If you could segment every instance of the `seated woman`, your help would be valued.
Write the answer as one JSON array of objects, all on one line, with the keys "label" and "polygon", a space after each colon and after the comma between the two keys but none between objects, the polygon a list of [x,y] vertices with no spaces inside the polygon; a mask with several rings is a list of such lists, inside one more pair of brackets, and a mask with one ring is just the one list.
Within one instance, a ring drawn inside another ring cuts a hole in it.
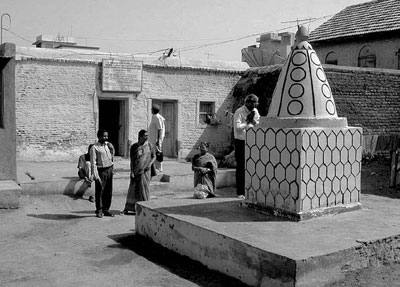
[{"label": "seated woman", "polygon": [[192,160],[192,169],[194,172],[194,188],[199,184],[207,185],[208,189],[208,197],[214,197],[216,189],[216,178],[217,170],[218,166],[215,157],[208,152],[208,143],[205,142],[201,142],[199,147],[200,153],[194,156]]}]

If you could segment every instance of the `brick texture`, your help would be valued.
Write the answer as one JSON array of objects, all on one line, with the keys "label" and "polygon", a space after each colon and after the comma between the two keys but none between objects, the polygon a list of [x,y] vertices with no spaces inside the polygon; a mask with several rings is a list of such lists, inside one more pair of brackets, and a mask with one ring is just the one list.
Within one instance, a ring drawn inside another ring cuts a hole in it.
[{"label": "brick texture", "polygon": [[[178,106],[178,139],[180,148],[178,154],[180,158],[190,158],[197,152],[194,148],[202,141],[210,141],[210,151],[218,157],[222,157],[228,151],[231,138],[230,119],[226,112],[232,110],[232,89],[240,78],[240,73],[207,69],[189,69],[172,67],[144,65],[142,89],[141,93],[107,93],[101,91],[101,63],[97,61],[48,59],[40,58],[22,58],[17,61],[16,70],[16,103],[17,159],[33,161],[77,161],[78,155],[86,151],[88,144],[95,141],[98,116],[97,100],[111,97],[129,99],[132,118],[128,119],[130,128],[127,132],[130,144],[136,141],[138,131],[149,126],[149,99],[176,101]],[[221,123],[217,125],[203,125],[198,123],[198,113],[197,109],[199,100],[215,100],[216,114]]]}]

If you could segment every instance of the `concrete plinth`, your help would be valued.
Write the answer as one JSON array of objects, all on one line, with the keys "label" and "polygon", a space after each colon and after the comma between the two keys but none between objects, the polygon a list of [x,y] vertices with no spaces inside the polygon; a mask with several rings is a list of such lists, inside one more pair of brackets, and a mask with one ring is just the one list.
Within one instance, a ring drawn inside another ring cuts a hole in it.
[{"label": "concrete plinth", "polygon": [[21,188],[19,187],[17,183],[11,180],[3,180],[5,181],[0,181],[0,209],[6,209],[11,208],[9,209],[19,208],[19,197],[21,192]]},{"label": "concrete plinth", "polygon": [[395,262],[400,254],[400,210],[393,204],[389,205],[385,198],[373,196],[364,196],[363,200],[365,208],[353,212],[327,216],[307,221],[295,222],[268,215],[257,213],[239,205],[240,201],[232,198],[219,198],[203,200],[188,199],[166,200],[157,200],[139,203],[136,218],[136,232],[171,250],[200,262],[212,269],[236,278],[251,286],[323,286],[342,279],[345,271],[361,269],[370,265],[389,264]]},{"label": "concrete plinth", "polygon": [[263,127],[249,129],[247,133],[245,155],[246,153],[246,202],[258,209],[289,217],[295,220],[302,220],[339,211],[348,211],[360,208],[359,196],[361,188],[362,129],[357,127],[331,128],[275,128]]}]

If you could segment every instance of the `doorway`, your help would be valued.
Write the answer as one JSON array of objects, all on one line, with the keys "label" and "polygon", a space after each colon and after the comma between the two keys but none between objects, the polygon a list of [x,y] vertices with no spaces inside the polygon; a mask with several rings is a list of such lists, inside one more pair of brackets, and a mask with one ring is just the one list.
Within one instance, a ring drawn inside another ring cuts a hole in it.
[{"label": "doorway", "polygon": [[177,114],[177,101],[172,101],[152,100],[152,104],[156,104],[160,106],[160,113],[165,119],[165,135],[162,147],[162,150],[165,157],[171,158],[175,158],[178,156],[177,149],[177,122],[176,118]]},{"label": "doorway", "polygon": [[99,129],[105,129],[108,133],[109,136],[108,139],[113,145],[115,149],[115,156],[125,156],[124,152],[125,150],[125,142],[126,144],[125,135],[126,126],[125,121],[125,100],[104,99],[99,101]]}]

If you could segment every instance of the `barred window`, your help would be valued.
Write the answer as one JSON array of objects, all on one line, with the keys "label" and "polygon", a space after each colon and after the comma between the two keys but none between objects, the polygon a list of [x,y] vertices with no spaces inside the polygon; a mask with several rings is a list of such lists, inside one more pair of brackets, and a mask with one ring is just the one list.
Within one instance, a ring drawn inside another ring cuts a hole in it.
[{"label": "barred window", "polygon": [[211,118],[215,112],[215,104],[214,102],[204,101],[200,101],[199,108],[199,123],[204,124],[209,124]]}]

